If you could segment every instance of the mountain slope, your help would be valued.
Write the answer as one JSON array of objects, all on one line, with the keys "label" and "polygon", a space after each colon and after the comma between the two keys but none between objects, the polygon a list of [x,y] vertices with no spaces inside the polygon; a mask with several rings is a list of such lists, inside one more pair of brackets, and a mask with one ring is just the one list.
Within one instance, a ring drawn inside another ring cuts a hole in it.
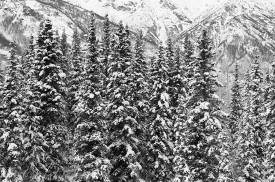
[{"label": "mountain slope", "polygon": [[233,64],[237,61],[241,64],[241,73],[245,73],[256,55],[259,55],[261,60],[261,65],[265,73],[270,67],[269,62],[273,61],[275,50],[275,18],[274,20],[275,14],[273,7],[268,4],[261,3],[251,0],[232,0],[221,3],[216,6],[208,10],[196,19],[195,23],[188,29],[184,31],[178,36],[174,40],[175,43],[181,44],[186,34],[190,34],[194,37],[197,37],[203,29],[207,29],[213,41],[216,64],[219,74],[219,79],[226,85],[228,90],[227,95],[224,95],[227,101],[229,98],[229,89],[233,80],[233,72],[234,68]]},{"label": "mountain slope", "polygon": [[[76,26],[84,39],[87,32],[91,15],[91,12],[82,8],[76,6],[64,1],[60,0],[57,1],[53,0],[25,0],[17,1],[7,0],[0,2],[0,58],[4,60],[9,48],[9,42],[13,40],[17,43],[19,48],[19,52],[23,52],[28,42],[31,35],[37,36],[37,34],[40,22],[46,19],[50,19],[52,21],[54,29],[58,30],[59,34],[65,29],[68,36],[70,42],[73,30]],[[156,48],[156,44],[153,38],[148,35],[145,39],[146,45],[146,49],[148,53],[152,52]],[[97,32],[100,38],[103,22],[104,17],[96,14],[96,23],[98,27]],[[111,23],[113,29],[115,30],[118,25],[115,23]],[[134,39],[136,33],[132,31],[132,39]]]},{"label": "mountain slope", "polygon": [[190,18],[186,15],[186,11],[181,10],[173,1],[169,0],[108,0],[67,0],[67,1],[80,6],[85,9],[93,11],[103,16],[108,13],[110,17],[114,22],[122,21],[126,24],[132,29],[136,31],[142,30],[146,36],[150,37],[153,41],[158,42],[165,42],[167,39],[167,37],[172,37],[176,35],[180,32],[186,29],[192,22]]}]

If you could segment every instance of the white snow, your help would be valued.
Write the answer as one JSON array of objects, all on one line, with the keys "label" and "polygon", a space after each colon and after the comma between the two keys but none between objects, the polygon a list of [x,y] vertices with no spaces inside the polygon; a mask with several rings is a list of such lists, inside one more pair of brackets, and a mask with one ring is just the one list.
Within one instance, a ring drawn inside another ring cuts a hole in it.
[{"label": "white snow", "polygon": [[135,153],[132,149],[132,147],[128,144],[126,147],[127,152],[125,156],[126,157],[130,156],[134,156],[135,154]]},{"label": "white snow", "polygon": [[14,143],[10,143],[7,150],[9,151],[13,150],[17,148],[17,145]]}]

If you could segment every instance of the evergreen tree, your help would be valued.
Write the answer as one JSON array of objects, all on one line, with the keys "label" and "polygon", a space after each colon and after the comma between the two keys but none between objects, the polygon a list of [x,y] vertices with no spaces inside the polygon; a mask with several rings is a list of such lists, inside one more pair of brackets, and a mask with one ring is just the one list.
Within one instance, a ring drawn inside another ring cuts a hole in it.
[{"label": "evergreen tree", "polygon": [[235,69],[234,80],[233,85],[231,90],[232,92],[230,108],[231,108],[230,117],[229,128],[233,143],[234,142],[236,141],[236,135],[239,129],[238,127],[240,122],[242,118],[242,113],[243,109],[241,91],[241,87],[239,79],[239,67],[237,63],[236,62]]},{"label": "evergreen tree", "polygon": [[228,155],[224,157],[227,159],[227,163],[228,167],[223,167],[223,173],[228,173],[224,175],[231,179],[227,181],[236,181],[239,175],[240,163],[238,162],[242,160],[239,157],[239,143],[238,143],[240,136],[241,128],[242,124],[244,107],[242,103],[241,87],[239,77],[239,66],[236,62],[235,66],[234,79],[233,85],[231,89],[232,94],[231,95],[230,112],[228,121],[228,139],[225,143],[225,145],[228,145],[223,149],[227,152],[222,152],[228,154]]},{"label": "evergreen tree", "polygon": [[79,34],[77,28],[75,28],[73,34],[73,38],[72,36],[73,40],[71,50],[71,59],[74,60],[79,58],[81,54],[81,50],[80,45],[81,43]]},{"label": "evergreen tree", "polygon": [[20,170],[22,153],[22,139],[21,137],[24,129],[22,126],[22,118],[21,116],[24,111],[21,104],[22,96],[20,91],[21,79],[20,74],[21,74],[18,70],[19,65],[19,61],[16,57],[16,46],[15,42],[11,42],[11,46],[9,59],[10,63],[7,68],[7,72],[6,79],[4,83],[3,94],[3,99],[1,103],[3,106],[2,111],[0,111],[0,173],[0,177],[1,181],[17,181],[22,179],[22,174]]},{"label": "evergreen tree", "polygon": [[[25,74],[25,77],[28,77],[30,76],[30,70],[31,64],[34,60],[35,51],[34,53],[35,48],[34,37],[31,35],[29,42],[28,48],[27,48],[25,56],[23,58],[23,63],[22,67],[23,66],[22,70],[24,70],[23,73],[24,76]],[[26,78],[24,78],[26,79],[28,78]]]},{"label": "evergreen tree", "polygon": [[201,38],[198,42],[199,55],[191,64],[193,65],[194,75],[190,84],[190,91],[191,95],[188,101],[187,106],[190,110],[187,117],[187,126],[185,135],[186,137],[184,154],[186,162],[190,170],[189,179],[191,181],[216,181],[219,175],[220,146],[219,135],[221,130],[222,122],[221,120],[224,115],[221,109],[221,101],[216,94],[216,90],[219,84],[216,80],[216,78],[213,61],[211,59],[213,56],[210,38],[207,36],[207,32],[204,30]]},{"label": "evergreen tree", "polygon": [[[251,76],[249,70],[245,73],[244,91],[244,96],[243,100],[244,106],[244,120],[246,120],[250,117],[248,117],[250,106],[251,108],[251,95],[250,88],[251,80]],[[243,123],[243,127],[244,125],[246,123]]]},{"label": "evergreen tree", "polygon": [[[183,79],[183,73],[181,64],[180,59],[180,50],[178,49],[177,48],[176,55],[173,54],[175,54],[173,50],[171,41],[169,38],[168,43],[167,51],[168,67],[167,69],[168,73],[168,92],[170,100],[170,105],[173,117],[176,117],[177,115],[176,111],[179,104],[181,94],[184,94],[184,90],[185,90],[183,86],[184,86]],[[174,122],[176,118],[173,118]]]},{"label": "evergreen tree", "polygon": [[268,127],[267,134],[267,154],[266,158],[268,159],[267,172],[267,179],[274,182],[275,178],[275,133],[275,88],[275,65],[273,61],[272,68],[272,72],[270,77],[269,86],[268,91],[269,89],[268,98],[269,98],[267,104],[268,111],[267,120],[267,129]]},{"label": "evergreen tree", "polygon": [[170,116],[171,112],[169,104],[169,99],[167,83],[168,77],[168,71],[166,62],[165,57],[165,51],[163,46],[159,46],[158,58],[154,60],[153,65],[151,76],[151,80],[154,82],[150,100],[150,112],[149,116],[150,122],[147,128],[149,129],[149,137],[146,148],[148,152],[147,161],[147,170],[149,173],[149,181],[155,182],[160,181],[168,181],[172,179],[172,165],[170,160],[173,153],[173,145],[170,138],[170,134],[171,128],[173,123]]},{"label": "evergreen tree", "polygon": [[135,112],[133,107],[130,105],[132,102],[130,97],[132,93],[129,92],[130,84],[130,75],[131,53],[129,37],[129,30],[125,29],[121,22],[116,34],[117,36],[118,42],[113,38],[111,42],[112,51],[111,52],[111,61],[107,89],[108,103],[106,117],[108,123],[108,136],[109,134],[108,145],[109,151],[108,155],[112,165],[110,172],[110,181],[137,181],[139,177],[138,171],[136,171],[140,166],[137,161],[138,143],[137,139],[139,124],[133,116]]},{"label": "evergreen tree", "polygon": [[271,81],[271,77],[269,69],[266,74],[265,80],[264,83],[265,87],[264,88],[264,102],[267,103],[270,101],[270,93]]},{"label": "evergreen tree", "polygon": [[76,110],[78,121],[76,128],[76,132],[75,137],[76,141],[75,145],[76,151],[76,157],[78,164],[78,178],[83,181],[100,181],[104,182],[109,180],[108,173],[107,173],[109,161],[105,159],[107,149],[106,145],[106,134],[104,137],[104,124],[102,116],[103,112],[102,97],[102,89],[103,79],[101,71],[98,51],[98,47],[96,39],[95,31],[96,31],[94,15],[91,18],[91,22],[89,28],[87,60],[87,65],[84,72],[84,79],[81,85],[80,89],[80,93],[77,98],[78,104]]},{"label": "evergreen tree", "polygon": [[194,75],[194,69],[193,71],[194,66],[193,63],[194,63],[193,59],[194,49],[192,43],[190,39],[190,35],[189,37],[188,33],[185,37],[183,46],[184,48],[184,58],[183,58],[185,62],[184,61],[184,65],[185,71],[184,69],[185,76],[187,80],[188,81],[192,80],[192,79]]},{"label": "evergreen tree", "polygon": [[102,56],[103,62],[102,69],[104,74],[107,79],[108,76],[109,62],[110,49],[111,43],[111,33],[110,22],[107,14],[104,19],[103,28],[103,39]]},{"label": "evergreen tree", "polygon": [[134,118],[137,123],[135,127],[136,133],[135,137],[137,141],[135,144],[137,148],[135,148],[136,158],[131,162],[135,164],[132,167],[132,171],[135,171],[135,175],[139,178],[144,178],[146,175],[145,166],[147,165],[145,157],[146,157],[146,151],[144,147],[145,146],[146,136],[145,128],[148,124],[147,122],[149,106],[149,100],[148,102],[149,96],[147,70],[147,64],[144,55],[144,43],[143,39],[142,32],[140,32],[136,39],[134,50],[134,56],[131,63],[130,72],[130,84],[128,92],[130,103],[129,103],[132,108],[132,112],[131,114],[132,118]]},{"label": "evergreen tree", "polygon": [[64,29],[63,32],[61,36],[61,38],[60,45],[61,43],[60,47],[62,52],[62,55],[66,57],[69,49],[69,45],[67,41],[67,37],[66,32]]},{"label": "evergreen tree", "polygon": [[63,156],[63,151],[66,144],[66,121],[64,109],[65,109],[64,94],[65,93],[64,84],[62,81],[64,74],[58,65],[60,57],[60,50],[56,49],[56,42],[54,41],[51,20],[46,20],[41,31],[40,30],[37,42],[37,47],[35,51],[35,59],[31,66],[31,72],[32,74],[28,81],[28,90],[24,99],[24,103],[27,111],[24,115],[24,126],[26,129],[24,136],[24,153],[22,169],[24,172],[24,177],[31,181],[40,181],[63,180],[64,168],[66,164],[66,160]]},{"label": "evergreen tree", "polygon": [[[167,50],[166,49],[167,54],[168,68],[168,78],[167,85],[168,87],[169,101],[171,112],[170,117],[171,115],[171,121],[173,122],[173,126],[171,127],[170,136],[171,141],[175,146],[176,144],[176,139],[177,135],[176,133],[178,128],[177,127],[177,122],[182,122],[182,118],[178,116],[182,116],[183,112],[181,110],[185,108],[181,107],[179,111],[179,107],[180,101],[183,101],[184,93],[184,83],[182,66],[180,60],[180,51],[179,49],[174,53],[171,41],[172,40],[168,39]],[[173,156],[171,156],[171,162],[173,161],[176,154],[173,154]]]},{"label": "evergreen tree", "polygon": [[74,112],[76,105],[77,107],[78,101],[77,96],[79,92],[79,88],[82,82],[83,78],[83,65],[84,61],[81,57],[80,38],[77,29],[75,29],[73,34],[73,38],[71,50],[71,55],[69,64],[68,85],[68,94],[67,98],[68,106],[68,120],[70,127],[73,131],[77,123],[77,119]]},{"label": "evergreen tree", "polygon": [[186,86],[184,83],[185,76],[185,72],[183,71],[187,71],[183,68],[182,61],[181,63],[182,58],[180,55],[180,50],[181,49],[177,48],[175,54],[175,64],[174,68],[176,73],[174,77],[175,77],[176,83],[176,91],[178,92],[177,101],[173,103],[177,103],[175,109],[174,121],[175,123],[173,129],[174,127],[174,135],[175,139],[174,144],[174,159],[173,159],[175,175],[175,182],[185,181],[189,170],[186,164],[183,153],[184,153],[185,138],[184,134],[186,121],[186,110],[187,112],[186,105]]},{"label": "evergreen tree", "polygon": [[263,91],[261,87],[263,79],[258,58],[256,58],[254,64],[253,62],[251,73],[250,72],[251,81],[249,85],[249,92],[251,99],[250,106],[247,114],[245,120],[246,122],[244,128],[245,134],[241,141],[242,147],[241,157],[244,159],[242,180],[251,181],[260,181],[264,179],[265,167],[264,169],[265,149],[264,143],[265,135],[265,121],[263,117],[263,113],[264,109],[263,104]]},{"label": "evergreen tree", "polygon": [[69,45],[67,41],[67,36],[65,30],[64,30],[61,36],[60,45],[60,47],[62,54],[61,64],[60,65],[63,71],[66,75],[69,75],[69,68],[70,68],[68,60],[68,55]]}]

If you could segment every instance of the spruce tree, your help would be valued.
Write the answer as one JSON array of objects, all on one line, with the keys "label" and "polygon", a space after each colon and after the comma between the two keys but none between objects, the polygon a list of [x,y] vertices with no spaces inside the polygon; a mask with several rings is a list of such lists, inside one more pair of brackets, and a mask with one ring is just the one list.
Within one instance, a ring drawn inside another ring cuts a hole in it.
[{"label": "spruce tree", "polygon": [[64,73],[67,75],[69,74],[69,68],[70,68],[68,59],[68,55],[69,45],[67,41],[67,36],[65,30],[63,30],[63,32],[61,36],[60,45],[60,47],[62,54],[61,64],[60,65]]},{"label": "spruce tree", "polygon": [[178,48],[175,55],[170,38],[168,41],[167,50],[166,49],[167,54],[168,68],[167,67],[168,75],[168,85],[167,83],[168,88],[168,92],[170,100],[171,101],[169,101],[172,113],[174,123],[175,125],[175,122],[177,114],[176,112],[177,108],[179,105],[180,98],[183,93],[184,95],[184,90],[183,73],[182,66],[180,60],[180,51]]},{"label": "spruce tree", "polygon": [[173,128],[175,132],[173,137],[175,137],[174,146],[174,157],[173,161],[174,165],[175,177],[174,181],[177,182],[181,181],[185,181],[189,170],[186,164],[183,153],[184,153],[184,144],[185,138],[184,134],[186,122],[186,101],[187,97],[186,93],[185,76],[186,75],[184,67],[180,53],[180,51],[179,47],[178,47],[175,52],[175,59],[174,63],[175,75],[175,80],[177,80],[176,88],[177,94],[178,92],[175,110],[174,121],[175,122]]},{"label": "spruce tree", "polygon": [[28,88],[24,102],[27,111],[24,116],[24,125],[26,129],[24,137],[24,155],[22,168],[25,177],[32,181],[38,181],[42,180],[46,181],[57,180],[63,180],[66,161],[63,156],[64,149],[66,144],[66,124],[64,95],[65,91],[64,84],[62,81],[64,75],[58,63],[61,56],[60,51],[56,47],[56,42],[54,41],[53,34],[52,25],[50,20],[46,20],[39,34],[37,41],[37,46],[35,52],[35,59],[31,66],[31,73],[33,73],[29,79],[27,84]]},{"label": "spruce tree", "polygon": [[191,95],[188,99],[187,106],[189,110],[187,118],[187,124],[185,134],[186,137],[184,154],[186,162],[190,170],[189,179],[191,181],[216,181],[219,175],[220,145],[219,137],[222,127],[222,118],[224,115],[221,109],[221,101],[216,94],[216,90],[219,84],[216,80],[216,77],[214,67],[214,63],[211,59],[213,56],[210,37],[209,39],[206,31],[204,30],[201,37],[198,42],[199,56],[191,63],[193,66],[194,76],[190,84],[190,91]]},{"label": "spruce tree", "polygon": [[252,68],[250,75],[251,81],[248,88],[251,99],[250,100],[250,106],[247,110],[244,126],[245,135],[243,135],[241,143],[241,150],[242,148],[241,156],[243,160],[243,166],[242,173],[243,171],[242,179],[249,181],[259,181],[264,180],[264,176],[265,170],[264,166],[265,154],[265,149],[264,142],[266,133],[265,132],[265,120],[263,116],[264,106],[263,99],[262,80],[263,82],[262,73],[260,69],[260,64],[257,57],[253,63]]},{"label": "spruce tree", "polygon": [[231,91],[232,92],[230,108],[231,108],[229,126],[230,132],[232,139],[233,142],[236,141],[236,136],[235,136],[239,129],[238,127],[242,116],[243,107],[242,103],[241,88],[241,87],[239,79],[239,66],[236,62],[235,68],[234,79],[233,85]]},{"label": "spruce tree", "polygon": [[27,50],[26,49],[26,53],[22,59],[23,59],[23,65],[22,63],[23,68],[21,69],[25,70],[23,72],[23,76],[24,74],[26,78],[27,77],[30,75],[30,70],[31,64],[34,60],[34,56],[35,52],[34,53],[35,45],[34,38],[31,34]]},{"label": "spruce tree", "polygon": [[269,86],[268,90],[269,90],[268,96],[267,109],[268,107],[267,118],[267,129],[268,127],[267,134],[267,154],[266,158],[268,159],[267,164],[267,179],[271,181],[274,181],[275,179],[275,101],[274,103],[275,97],[275,65],[273,61],[272,68],[272,72],[270,77]]},{"label": "spruce tree", "polygon": [[77,123],[77,119],[74,112],[76,105],[77,107],[78,102],[77,95],[79,92],[79,88],[82,82],[83,78],[83,65],[84,61],[81,57],[81,50],[80,43],[81,43],[77,28],[75,28],[73,35],[73,39],[71,49],[71,53],[69,62],[68,85],[68,93],[67,97],[68,109],[68,120],[70,127],[73,131]]},{"label": "spruce tree", "polygon": [[136,39],[134,50],[134,56],[131,62],[130,73],[130,83],[128,93],[131,108],[132,106],[132,111],[131,115],[133,119],[137,122],[134,128],[136,130],[136,134],[135,138],[136,140],[135,144],[136,146],[135,150],[136,156],[134,160],[132,160],[133,165],[132,166],[132,171],[135,171],[136,178],[144,178],[146,175],[145,166],[147,165],[145,157],[146,157],[146,152],[145,147],[144,149],[147,134],[144,130],[148,123],[147,122],[149,106],[149,100],[148,102],[149,96],[147,70],[148,70],[146,61],[144,55],[144,43],[143,39],[142,32],[140,32]]},{"label": "spruce tree", "polygon": [[139,141],[137,139],[139,124],[136,120],[133,115],[135,112],[134,108],[131,106],[132,102],[130,97],[132,93],[129,92],[130,84],[131,81],[130,76],[131,53],[129,36],[129,30],[124,28],[123,24],[120,22],[118,30],[116,34],[118,42],[114,36],[111,42],[112,49],[111,54],[111,61],[107,89],[107,101],[108,105],[106,109],[106,118],[108,123],[108,147],[110,150],[108,154],[112,166],[110,172],[110,181],[137,181],[139,177],[138,171],[141,165],[137,162],[138,150],[137,146]]},{"label": "spruce tree", "polygon": [[193,75],[194,77],[194,72],[193,67],[194,69],[193,63],[194,63],[193,59],[194,49],[192,43],[190,39],[190,35],[188,33],[185,37],[183,45],[184,49],[184,59],[183,57],[184,61],[184,68],[185,76],[187,80],[188,81],[192,80]]},{"label": "spruce tree", "polygon": [[19,61],[16,57],[16,46],[15,42],[11,42],[11,46],[9,59],[10,65],[8,65],[6,79],[4,83],[3,94],[3,99],[1,103],[3,107],[0,112],[0,173],[1,181],[17,181],[22,179],[21,167],[22,147],[22,134],[24,130],[21,116],[24,110],[21,105],[22,99],[22,93],[20,89],[21,81],[20,73],[18,69],[20,65]]},{"label": "spruce tree", "polygon": [[172,165],[170,160],[173,153],[173,145],[171,141],[170,134],[173,123],[170,116],[171,110],[169,104],[169,99],[167,82],[168,78],[168,71],[166,62],[165,57],[165,51],[163,46],[159,46],[158,58],[154,60],[153,65],[151,76],[151,80],[153,81],[153,86],[150,101],[150,105],[149,118],[150,122],[147,127],[149,134],[149,136],[146,147],[148,152],[147,161],[147,170],[149,173],[149,181],[155,182],[160,181],[168,181],[172,179]]},{"label": "spruce tree", "polygon": [[105,127],[103,117],[102,118],[103,110],[102,95],[103,75],[101,71],[97,42],[95,33],[96,31],[94,15],[92,15],[90,24],[89,29],[88,39],[87,64],[84,71],[84,75],[83,82],[80,88],[80,93],[77,97],[78,103],[75,109],[76,115],[77,113],[78,122],[76,127],[75,138],[76,159],[78,163],[78,179],[84,181],[100,181],[104,182],[109,180],[108,174],[109,162],[106,158],[106,153],[107,149],[106,144],[106,136],[104,132]]},{"label": "spruce tree", "polygon": [[67,56],[67,54],[69,49],[69,45],[67,41],[67,37],[65,29],[64,28],[62,35],[61,34],[61,39],[60,43],[61,45],[60,46],[62,53],[63,56]]},{"label": "spruce tree", "polygon": [[228,126],[229,133],[227,134],[229,135],[227,143],[227,148],[224,150],[227,150],[228,155],[227,157],[229,165],[229,169],[228,171],[224,170],[224,172],[228,172],[227,177],[232,181],[236,181],[239,175],[238,173],[239,173],[238,169],[240,169],[240,165],[239,161],[241,160],[239,157],[239,141],[241,129],[242,124],[244,107],[242,103],[243,99],[242,98],[241,92],[242,90],[239,78],[239,66],[236,62],[235,66],[234,79],[233,85],[231,89],[231,97],[230,110]]},{"label": "spruce tree", "polygon": [[111,33],[110,22],[107,14],[104,19],[103,28],[103,37],[102,56],[103,61],[102,66],[102,70],[106,78],[108,77],[109,61],[110,50],[111,42]]},{"label": "spruce tree", "polygon": [[[180,101],[184,101],[184,78],[183,80],[184,71],[182,70],[182,66],[180,60],[180,50],[178,49],[174,52],[171,41],[169,38],[166,51],[168,64],[168,78],[167,85],[168,87],[169,101],[171,112],[170,117],[171,115],[171,121],[173,122],[173,126],[171,127],[170,136],[171,141],[175,147],[175,144],[180,141],[176,141],[177,139],[177,135],[179,131],[177,131],[178,127],[178,125],[182,125],[181,124],[177,124],[177,122],[182,122],[182,118],[181,118],[183,113],[181,110],[185,108],[181,107],[179,108]],[[181,155],[178,153],[179,154],[174,153],[170,160],[173,161],[175,157],[175,155]],[[173,151],[176,152],[181,152],[177,149],[179,151]]]},{"label": "spruce tree", "polygon": [[251,80],[251,76],[249,70],[245,73],[244,89],[244,95],[243,99],[244,107],[244,119],[246,120],[248,119],[249,109],[251,106],[251,95],[250,88]]},{"label": "spruce tree", "polygon": [[266,103],[270,102],[270,88],[272,83],[271,82],[271,77],[269,69],[266,74],[266,76],[264,80],[264,102]]}]

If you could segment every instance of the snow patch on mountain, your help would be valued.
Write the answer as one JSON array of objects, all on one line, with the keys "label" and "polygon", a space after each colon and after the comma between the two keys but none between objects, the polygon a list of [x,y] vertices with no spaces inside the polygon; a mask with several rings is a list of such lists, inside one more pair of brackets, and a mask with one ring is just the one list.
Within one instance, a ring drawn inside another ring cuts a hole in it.
[{"label": "snow patch on mountain", "polygon": [[191,23],[191,20],[186,14],[187,11],[182,11],[173,1],[169,0],[109,0],[66,0],[69,2],[79,6],[85,9],[93,11],[98,14],[103,16],[106,14],[108,14],[111,20],[115,22],[123,21],[123,23],[127,24],[130,28],[136,31],[142,30],[146,35],[150,35],[154,37],[159,42],[167,40],[167,38],[173,36],[189,27]]}]

